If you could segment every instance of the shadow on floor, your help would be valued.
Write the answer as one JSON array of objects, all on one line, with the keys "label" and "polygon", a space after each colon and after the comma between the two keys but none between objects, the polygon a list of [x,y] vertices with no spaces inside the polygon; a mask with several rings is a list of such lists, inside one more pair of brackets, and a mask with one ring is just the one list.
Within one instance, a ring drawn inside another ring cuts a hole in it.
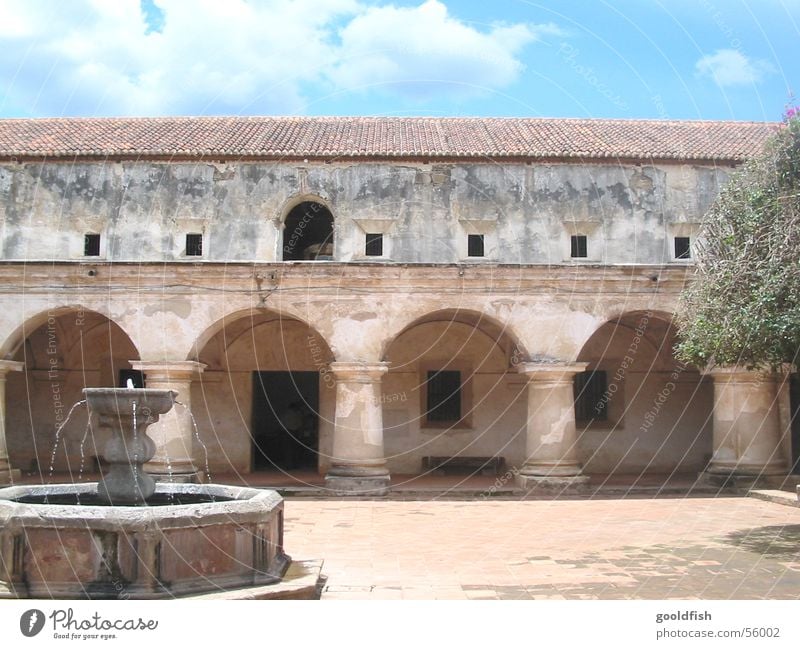
[{"label": "shadow on floor", "polygon": [[763,556],[792,558],[800,556],[800,525],[787,525],[785,526],[768,526],[737,531],[729,534],[723,540],[740,548]]}]

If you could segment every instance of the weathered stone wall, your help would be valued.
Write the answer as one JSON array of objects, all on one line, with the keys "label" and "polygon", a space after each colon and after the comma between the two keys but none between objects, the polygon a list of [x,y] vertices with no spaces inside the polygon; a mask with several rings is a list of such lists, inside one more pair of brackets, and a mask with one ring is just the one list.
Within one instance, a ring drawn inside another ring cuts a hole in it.
[{"label": "weathered stone wall", "polygon": [[[76,402],[84,385],[114,385],[117,371],[133,359],[154,362],[200,361],[208,367],[192,384],[191,403],[212,472],[251,470],[252,378],[254,370],[320,371],[320,471],[327,471],[333,446],[336,392],[323,371],[330,361],[391,364],[381,383],[385,453],[392,473],[418,473],[424,456],[502,455],[512,467],[526,461],[527,386],[516,365],[526,361],[587,361],[614,374],[624,356],[625,339],[608,332],[608,323],[628,314],[651,311],[669,320],[690,265],[673,259],[673,236],[690,236],[729,173],[728,169],[694,165],[330,163],[83,163],[0,164],[0,236],[0,357],[25,361],[27,370],[8,379],[8,438],[13,463],[21,467],[49,461],[56,416],[47,369],[48,322],[55,317],[73,355],[62,360],[65,403]],[[658,351],[641,354],[627,371],[621,392],[624,413],[610,426],[579,427],[579,453],[589,472],[701,469],[709,449],[710,389],[693,370],[685,372],[645,435],[638,429],[675,367],[664,346],[671,333],[652,331]],[[332,211],[335,224],[334,262],[281,263],[283,221],[291,208],[306,200],[320,201]],[[422,381],[426,370],[449,365],[464,372],[467,418],[448,431],[425,423]],[[67,452],[56,455],[56,469],[73,465],[85,423],[78,418],[67,430]],[[70,324],[78,313],[89,313],[94,332],[84,356],[75,351],[80,331]],[[366,259],[363,241],[367,232],[384,233],[384,256]],[[588,258],[577,261],[569,258],[569,236],[588,235]],[[485,236],[486,259],[466,259],[469,233]],[[203,233],[203,257],[185,256],[185,234]],[[101,256],[83,257],[83,235],[101,233]],[[193,452],[201,467],[203,450],[199,442]]]},{"label": "weathered stone wall", "polygon": [[279,162],[168,163],[146,162],[0,164],[0,220],[3,224],[1,256],[5,259],[81,259],[84,233],[101,233],[101,259],[120,261],[185,261],[185,233],[204,234],[204,261],[272,261],[281,259],[282,225],[289,209],[303,200],[319,200],[331,209],[335,222],[335,260],[346,261],[364,258],[365,232],[384,232],[384,258],[399,262],[456,262],[467,258],[466,234],[485,234],[487,260],[508,263],[559,264],[569,260],[569,234],[579,232],[589,237],[587,261],[606,263],[669,263],[673,258],[672,236],[690,234],[728,176],[728,169],[693,165],[535,164],[465,163],[456,164],[340,163],[299,165]]}]

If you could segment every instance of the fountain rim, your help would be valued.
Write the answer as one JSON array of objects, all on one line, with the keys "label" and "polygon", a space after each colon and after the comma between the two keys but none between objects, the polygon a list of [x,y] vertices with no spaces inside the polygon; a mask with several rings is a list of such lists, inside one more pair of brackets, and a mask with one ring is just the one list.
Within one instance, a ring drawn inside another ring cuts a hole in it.
[{"label": "fountain rim", "polygon": [[209,484],[156,483],[156,494],[166,495],[170,494],[205,495],[225,497],[226,501],[184,504],[134,505],[101,505],[22,503],[13,499],[25,496],[48,495],[96,495],[97,482],[74,484],[69,483],[46,485],[22,485],[0,488],[0,523],[11,519],[28,527],[51,527],[55,523],[74,524],[76,520],[83,520],[86,526],[95,529],[117,529],[121,523],[128,529],[137,524],[145,527],[154,523],[159,526],[212,525],[230,522],[230,517],[235,515],[238,520],[247,521],[251,514],[256,521],[266,508],[281,506],[283,499],[276,491],[256,488]]},{"label": "fountain rim", "polygon": [[90,401],[94,401],[96,397],[113,397],[117,400],[130,399],[137,399],[147,401],[155,401],[161,399],[168,399],[173,406],[177,401],[178,393],[174,390],[158,388],[96,387],[91,387],[87,388],[83,388],[82,392],[87,403],[91,407]]},{"label": "fountain rim", "polygon": [[81,389],[84,394],[139,394],[143,393],[162,394],[172,393],[177,395],[177,392],[173,390],[162,388],[146,388],[111,387],[86,387]]}]

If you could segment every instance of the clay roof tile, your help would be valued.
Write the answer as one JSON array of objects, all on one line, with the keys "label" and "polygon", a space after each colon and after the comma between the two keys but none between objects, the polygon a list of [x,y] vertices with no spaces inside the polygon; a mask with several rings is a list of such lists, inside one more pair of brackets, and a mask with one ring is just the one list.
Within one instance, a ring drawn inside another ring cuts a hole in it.
[{"label": "clay roof tile", "polygon": [[758,153],[778,124],[760,122],[513,118],[364,117],[167,117],[159,118],[86,118],[0,119],[0,158],[145,157],[186,156],[277,158],[286,157],[342,158],[353,157],[396,158],[442,157],[559,159],[564,158],[658,160],[711,160],[739,162]]}]

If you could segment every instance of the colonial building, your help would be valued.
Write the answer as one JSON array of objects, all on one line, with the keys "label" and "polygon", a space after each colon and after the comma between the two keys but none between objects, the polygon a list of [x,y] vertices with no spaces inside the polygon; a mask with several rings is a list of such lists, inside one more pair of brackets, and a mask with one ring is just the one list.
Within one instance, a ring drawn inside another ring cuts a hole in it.
[{"label": "colonial building", "polygon": [[81,405],[83,387],[139,384],[176,390],[180,404],[151,428],[159,450],[149,468],[174,479],[195,479],[201,472],[316,471],[335,492],[385,492],[391,475],[414,475],[440,467],[512,471],[520,485],[581,485],[588,475],[710,473],[753,476],[786,474],[792,457],[789,393],[785,379],[726,369],[706,374],[675,361],[673,315],[694,259],[699,221],[734,167],[758,152],[775,125],[756,123],[528,119],[217,117],[213,118],[0,120],[0,276],[0,477],[15,480],[16,472],[94,471],[105,435]]}]

